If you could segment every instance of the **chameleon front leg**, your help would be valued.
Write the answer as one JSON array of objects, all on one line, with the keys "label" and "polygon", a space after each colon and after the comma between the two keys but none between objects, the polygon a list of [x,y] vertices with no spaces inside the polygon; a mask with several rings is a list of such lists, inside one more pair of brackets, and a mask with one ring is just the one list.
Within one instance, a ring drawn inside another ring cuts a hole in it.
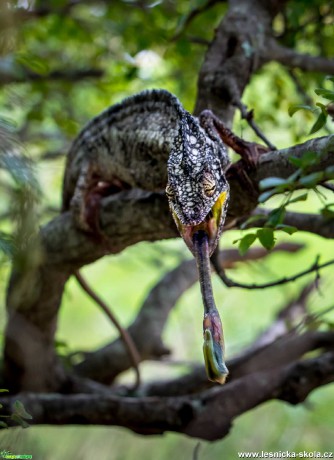
[{"label": "chameleon front leg", "polygon": [[[202,126],[210,137],[217,140],[217,135],[226,145],[233,149],[236,153],[240,155],[247,167],[252,168],[256,167],[260,155],[269,151],[270,149],[260,144],[253,142],[248,142],[235,135],[229,128],[227,128],[223,122],[209,110],[204,110],[199,116],[199,121]],[[224,168],[229,165],[223,165]]]}]

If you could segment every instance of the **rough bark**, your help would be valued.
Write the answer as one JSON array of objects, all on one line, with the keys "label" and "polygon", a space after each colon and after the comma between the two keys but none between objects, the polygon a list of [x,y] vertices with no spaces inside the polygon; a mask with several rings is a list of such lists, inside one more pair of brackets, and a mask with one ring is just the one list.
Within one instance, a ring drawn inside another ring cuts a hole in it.
[{"label": "rough bark", "polygon": [[53,424],[57,425],[68,424],[99,424],[124,426],[140,434],[161,434],[167,431],[174,431],[210,441],[220,439],[228,433],[235,418],[239,415],[271,399],[279,399],[295,404],[304,401],[311,390],[334,381],[334,352],[326,352],[319,357],[289,364],[273,370],[253,373],[221,387],[216,387],[192,396],[168,397],[161,398],[157,397],[123,398],[110,395],[91,395],[87,394],[69,395],[25,393],[12,397],[0,399],[4,413],[10,413],[12,405],[17,398],[22,402],[33,418],[33,424]]}]

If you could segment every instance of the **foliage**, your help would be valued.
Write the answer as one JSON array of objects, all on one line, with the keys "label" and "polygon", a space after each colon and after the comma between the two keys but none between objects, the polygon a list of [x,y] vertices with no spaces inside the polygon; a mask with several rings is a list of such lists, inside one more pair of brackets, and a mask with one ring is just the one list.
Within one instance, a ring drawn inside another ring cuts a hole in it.
[{"label": "foliage", "polygon": [[[213,38],[215,29],[228,8],[227,2],[127,0],[90,2],[38,1],[28,3],[12,1],[2,3],[0,14],[0,102],[1,108],[0,131],[0,185],[3,198],[0,204],[1,219],[0,242],[1,280],[8,275],[8,260],[14,258],[18,264],[37,262],[40,256],[33,237],[38,227],[59,211],[60,193],[65,155],[71,142],[85,123],[103,109],[124,97],[146,88],[163,87],[176,94],[188,110],[192,111],[196,93],[196,80],[208,44]],[[325,136],[332,128],[334,93],[332,86],[334,79],[313,71],[304,73],[298,69],[290,70],[272,61],[264,67],[252,78],[242,99],[254,113],[254,118],[261,128],[279,148],[303,141],[317,133]],[[283,224],[287,210],[315,209],[314,192],[321,205],[318,212],[328,220],[334,219],[334,205],[331,193],[323,194],[321,184],[334,179],[333,166],[317,172],[311,172],[311,168],[319,163],[317,152],[308,152],[301,157],[289,157],[295,171],[288,178],[272,177],[262,180],[259,204],[269,206],[268,212],[250,217],[243,225],[244,229],[261,219],[265,221],[264,225],[238,238],[240,232],[225,237],[226,247],[233,241],[238,243],[240,253],[244,255],[252,245],[258,243],[268,250],[272,250],[277,242],[289,234],[306,242],[311,250],[329,251],[331,246],[318,239],[307,239],[294,227]],[[167,244],[160,244],[159,253],[154,255],[150,245],[143,245],[113,261],[111,268],[105,260],[88,271],[95,284],[109,293],[115,305],[122,305],[122,321],[130,321],[145,292],[153,284],[185,254],[180,246],[174,246],[174,254]],[[319,0],[304,2],[293,0],[288,3],[286,11],[275,18],[274,30],[281,43],[303,52],[330,57],[334,55],[334,30],[330,4]],[[110,326],[90,312],[90,305],[82,298],[71,284],[66,292],[61,322],[61,332],[67,340],[56,340],[56,346],[66,366],[71,366],[69,350],[101,345],[101,339],[110,339]],[[276,301],[264,312],[257,307],[265,301],[264,294],[237,298],[220,287],[221,302],[234,319],[226,319],[235,337],[234,351],[247,344],[274,316],[277,308]],[[198,295],[190,293],[178,312],[171,319],[171,325],[166,334],[171,344],[184,342],[184,336],[179,333],[177,315],[184,315],[182,324],[191,324],[186,336],[190,344],[186,353],[178,352],[177,360],[195,359],[194,344],[196,340],[191,332],[194,304],[198,302]],[[240,442],[246,448],[259,439],[278,449],[278,442],[273,431],[271,409],[261,408],[267,431],[252,440],[247,436],[255,421],[249,417],[241,422],[243,436],[233,438],[233,453]],[[286,258],[269,260],[264,269],[236,270],[237,274],[252,279],[283,272],[288,264],[297,270],[297,261]],[[276,421],[284,439],[292,448],[301,445],[302,433],[295,439],[286,430],[286,418],[298,429],[295,412],[275,408]],[[248,140],[258,140],[246,122],[238,113],[232,130]],[[17,401],[11,419],[25,427],[30,416]],[[291,287],[284,291],[274,291],[273,299],[290,297],[295,288]],[[310,439],[317,421],[313,412],[310,416],[306,439]],[[316,301],[314,307],[331,302],[330,295]],[[245,310],[233,307],[247,305],[247,327],[245,327]],[[77,299],[81,309],[69,305],[73,298]],[[322,446],[330,438],[318,433]],[[110,289],[110,279],[117,279],[117,285]],[[90,330],[87,338],[81,330]],[[306,262],[303,254],[298,263]],[[325,424],[325,408],[321,422]],[[307,418],[305,407],[301,416]],[[152,267],[142,269],[152,261]],[[133,281],[129,290],[129,278]]]},{"label": "foliage", "polygon": [[[320,102],[317,102],[316,105],[318,109],[313,107],[309,105],[294,105],[290,106],[289,111],[289,115],[292,116],[299,110],[306,110],[318,115],[316,120],[314,124],[311,128],[309,134],[314,134],[325,126],[328,118],[334,119],[334,91],[324,88],[317,88],[313,91],[319,96],[330,101],[326,105]],[[334,77],[329,76],[325,79],[334,83]]]},{"label": "foliage", "polygon": [[[0,418],[4,418],[8,421],[10,420],[12,422],[19,425],[23,428],[28,428],[29,426],[28,422],[25,420],[31,420],[32,416],[27,412],[23,404],[18,400],[16,400],[13,405],[13,409],[11,414],[9,415],[1,415],[0,413]],[[7,428],[10,426],[4,421],[0,420],[0,428]],[[9,391],[5,389],[0,389],[0,393],[7,392]],[[0,409],[3,407],[0,403]]]}]

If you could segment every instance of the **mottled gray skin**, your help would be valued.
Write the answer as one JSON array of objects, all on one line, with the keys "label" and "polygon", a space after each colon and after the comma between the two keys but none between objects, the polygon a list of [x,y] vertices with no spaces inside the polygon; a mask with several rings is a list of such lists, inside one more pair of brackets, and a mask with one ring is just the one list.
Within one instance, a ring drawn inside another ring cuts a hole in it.
[{"label": "mottled gray skin", "polygon": [[[63,188],[63,210],[73,209],[80,227],[87,230],[83,210],[87,196],[97,182],[101,181],[118,184],[131,188],[140,188],[151,191],[162,190],[168,183],[174,194],[168,196],[171,209],[184,225],[193,225],[202,221],[210,211],[221,192],[229,189],[224,174],[228,159],[225,146],[214,129],[208,123],[205,129],[201,127],[198,120],[186,111],[176,97],[164,90],[153,90],[140,93],[124,100],[119,104],[110,107],[87,124],[74,142],[68,155]],[[210,172],[216,182],[216,190],[210,198],[203,191],[203,176]]]},{"label": "mottled gray skin", "polygon": [[[196,225],[203,221],[213,206],[220,194],[224,191],[228,191],[228,185],[223,171],[229,163],[226,148],[216,132],[212,130],[206,131],[199,124],[199,120],[183,110],[183,115],[179,122],[179,127],[177,135],[174,140],[167,164],[169,190],[173,189],[173,195],[169,197],[170,206],[183,225]],[[204,177],[209,174],[214,179],[216,186],[214,194],[210,197],[205,194],[203,186]]]}]

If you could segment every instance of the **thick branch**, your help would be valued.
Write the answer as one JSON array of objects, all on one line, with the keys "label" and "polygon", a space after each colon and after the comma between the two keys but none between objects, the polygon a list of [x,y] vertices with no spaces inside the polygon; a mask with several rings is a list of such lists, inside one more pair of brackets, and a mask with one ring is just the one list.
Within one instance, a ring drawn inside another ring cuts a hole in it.
[{"label": "thick branch", "polygon": [[199,75],[198,84],[198,95],[196,103],[195,113],[199,113],[205,109],[210,109],[226,123],[231,124],[234,112],[234,101],[241,99],[242,94],[252,75],[261,65],[259,57],[264,51],[268,38],[272,36],[271,22],[277,12],[277,8],[282,8],[284,2],[267,1],[269,2],[241,0],[229,0],[229,9],[216,31],[214,39],[206,54],[205,59]]},{"label": "thick branch", "polygon": [[[280,367],[289,365],[300,358],[308,352],[321,348],[329,349],[333,348],[334,342],[334,333],[313,332],[297,335],[294,331],[281,336],[278,340],[268,344],[260,344],[256,345],[256,342],[245,350],[238,356],[226,362],[230,372],[228,382],[259,372],[271,372]],[[145,385],[141,390],[141,394],[156,396],[177,396],[196,393],[205,389],[210,388],[215,384],[208,381],[204,368],[204,366],[196,366],[191,372],[176,379],[158,382],[152,382]]]},{"label": "thick branch", "polygon": [[4,412],[10,412],[14,400],[19,399],[33,417],[33,424],[96,424],[125,426],[140,434],[159,434],[169,430],[188,434],[190,436],[210,440],[221,439],[228,433],[234,419],[239,415],[271,399],[280,399],[296,404],[303,401],[313,389],[334,381],[334,352],[327,352],[319,357],[291,364],[276,371],[259,372],[214,389],[190,397],[164,398],[151,397],[135,398],[118,398],[114,396],[94,395],[82,395],[67,396],[23,393],[14,398],[1,398]]},{"label": "thick branch", "polygon": [[282,46],[272,39],[261,58],[265,61],[276,61],[290,68],[299,68],[306,71],[334,74],[334,59],[328,59],[320,56],[313,56],[308,54],[300,53],[292,49]]}]

